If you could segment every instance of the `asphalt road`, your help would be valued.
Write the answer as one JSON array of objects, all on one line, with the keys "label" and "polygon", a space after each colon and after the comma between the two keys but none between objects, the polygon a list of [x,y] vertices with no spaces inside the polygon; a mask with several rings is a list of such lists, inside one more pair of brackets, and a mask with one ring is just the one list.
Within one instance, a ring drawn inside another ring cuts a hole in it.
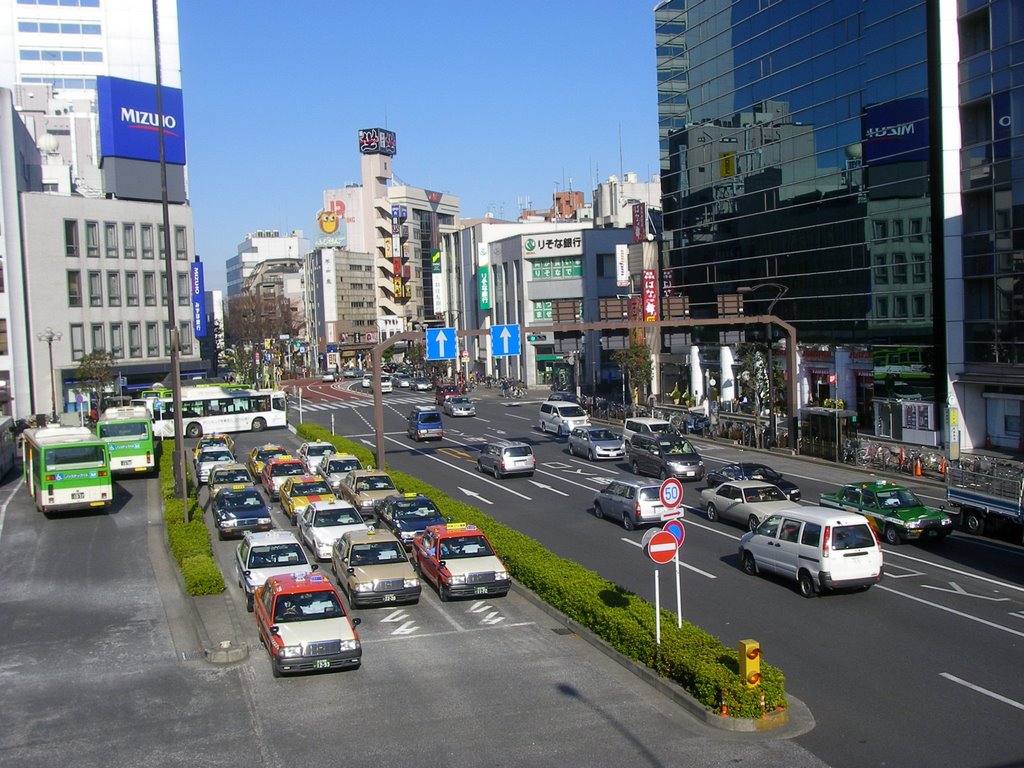
[{"label": "asphalt road", "polygon": [[[417,606],[359,610],[364,665],[359,670],[275,680],[236,585],[212,600],[237,621],[252,652],[243,663],[220,667],[201,662],[186,606],[164,548],[156,479],[121,480],[114,510],[47,517],[36,511],[18,479],[10,476],[0,488],[0,576],[4,581],[0,643],[0,713],[0,766],[269,766],[314,765],[503,766],[711,766],[754,765],[813,767],[825,765],[797,743],[770,735],[727,733],[700,723],[578,637],[558,632],[560,625],[518,594],[490,601],[442,602],[428,589]],[[281,431],[240,437],[240,448],[271,440],[296,444],[291,434]],[[215,555],[227,567],[235,545],[215,540]]]},{"label": "asphalt road", "polygon": [[[683,615],[731,644],[748,637],[760,640],[767,660],[784,669],[788,690],[808,704],[818,724],[797,742],[833,766],[900,765],[1004,766],[1024,763],[1019,733],[1024,720],[1024,680],[1006,670],[1024,644],[1024,550],[1011,543],[956,533],[940,545],[884,545],[887,574],[882,583],[865,593],[829,595],[805,601],[790,584],[742,574],[735,551],[742,530],[727,523],[709,523],[699,509],[688,509],[681,578]],[[655,569],[639,549],[641,534],[592,517],[592,496],[609,478],[632,476],[624,463],[595,464],[568,456],[564,441],[536,429],[539,401],[480,398],[477,418],[446,419],[446,437],[442,442],[417,444],[405,437],[404,418],[414,402],[431,402],[430,396],[401,391],[385,396],[388,464],[425,480],[531,536],[560,555],[573,559],[653,601]],[[307,388],[303,419],[329,425],[333,414],[336,431],[373,446],[372,413],[368,398],[342,384]],[[533,444],[539,464],[535,477],[498,480],[477,473],[474,458],[483,440],[492,437],[518,438]],[[805,502],[867,473],[855,467],[829,465],[774,455],[769,463],[801,486]],[[751,452],[720,442],[697,442],[709,466],[752,456]],[[910,482],[929,503],[942,504],[942,489],[934,485]],[[675,595],[670,568],[661,573],[661,597],[674,607]],[[683,503],[698,505],[700,483],[687,483]]]}]

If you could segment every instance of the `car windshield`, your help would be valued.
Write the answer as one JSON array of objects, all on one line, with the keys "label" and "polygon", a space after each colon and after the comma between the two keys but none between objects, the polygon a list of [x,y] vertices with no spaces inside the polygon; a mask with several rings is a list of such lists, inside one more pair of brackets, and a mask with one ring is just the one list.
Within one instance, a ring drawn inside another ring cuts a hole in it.
[{"label": "car windshield", "polygon": [[468,405],[472,403],[469,398],[465,396],[458,396],[450,399],[450,402],[454,405]]},{"label": "car windshield", "polygon": [[205,450],[200,456],[200,462],[223,461],[233,461],[233,458],[230,452],[226,450],[219,451],[211,450]]},{"label": "car windshield", "polygon": [[559,413],[563,418],[582,417],[587,413],[579,406],[563,406],[557,409]]},{"label": "car windshield", "polygon": [[298,542],[288,542],[290,543],[272,544],[253,547],[250,553],[249,564],[250,568],[291,566],[308,564],[306,558]]},{"label": "car windshield", "polygon": [[321,457],[325,454],[333,451],[333,446],[329,444],[325,445],[316,445],[307,447],[306,456],[314,457],[312,456]]},{"label": "car windshield", "polygon": [[750,479],[763,480],[774,483],[783,478],[780,474],[771,468],[766,466],[753,465],[748,468],[746,474]]},{"label": "car windshield", "polygon": [[838,551],[843,550],[867,548],[873,546],[874,540],[870,530],[866,524],[857,524],[859,525],[838,526],[834,529],[832,537],[832,548]]},{"label": "car windshield", "polygon": [[328,465],[328,474],[342,473],[361,468],[358,459],[330,459]]},{"label": "car windshield", "polygon": [[264,506],[263,500],[258,491],[251,490],[245,491],[223,491],[218,494],[216,501],[218,508],[226,510],[231,510],[260,508]]},{"label": "car windshield", "polygon": [[296,593],[281,595],[276,598],[274,608],[274,623],[284,623],[338,617],[343,616],[343,610],[334,591],[320,591],[304,593]]},{"label": "car windshield", "polygon": [[292,486],[291,496],[297,496],[326,495],[333,493],[327,483],[322,481],[297,483]]},{"label": "car windshield", "polygon": [[616,441],[620,439],[619,436],[607,429],[599,429],[590,431],[590,436],[592,440],[599,441]]},{"label": "car windshield", "polygon": [[685,441],[677,440],[667,440],[663,441],[659,441],[659,444],[666,455],[671,455],[675,456],[682,455],[691,455],[695,453],[692,445]]},{"label": "car windshield", "polygon": [[389,477],[385,476],[370,476],[358,480],[356,484],[356,492],[390,490],[394,490],[395,486]]},{"label": "car windshield", "polygon": [[313,521],[313,527],[327,527],[343,525],[357,525],[363,523],[361,516],[353,509],[349,508],[338,508],[334,509],[325,509],[316,511]]},{"label": "car windshield", "polygon": [[276,477],[297,476],[305,473],[305,467],[300,463],[289,462],[271,467],[270,473],[272,477]]},{"label": "car windshield", "polygon": [[258,461],[266,462],[274,456],[283,455],[284,450],[279,448],[272,449],[266,449],[260,450],[257,454]]},{"label": "car windshield", "polygon": [[396,501],[392,503],[392,516],[397,520],[416,520],[435,519],[441,517],[440,512],[434,504],[428,500],[411,500],[409,501]]},{"label": "car windshield", "polygon": [[922,506],[920,499],[911,491],[907,489],[896,489],[888,491],[877,491],[876,495],[879,506],[887,508],[906,508]]},{"label": "car windshield", "polygon": [[393,563],[398,563],[405,559],[404,548],[396,541],[382,541],[365,544],[361,544],[353,547],[351,555],[351,566]]},{"label": "car windshield", "polygon": [[249,474],[246,470],[240,469],[235,470],[222,470],[217,472],[213,477],[212,482],[220,484],[229,483],[233,484],[238,483],[248,483],[252,481]]},{"label": "car windshield", "polygon": [[439,554],[442,559],[457,559],[490,555],[494,554],[485,538],[479,535],[446,538],[441,541]]},{"label": "car windshield", "polygon": [[746,488],[743,490],[744,500],[749,503],[773,502],[778,501],[787,501],[788,499],[779,489],[774,486],[767,485],[753,488]]}]

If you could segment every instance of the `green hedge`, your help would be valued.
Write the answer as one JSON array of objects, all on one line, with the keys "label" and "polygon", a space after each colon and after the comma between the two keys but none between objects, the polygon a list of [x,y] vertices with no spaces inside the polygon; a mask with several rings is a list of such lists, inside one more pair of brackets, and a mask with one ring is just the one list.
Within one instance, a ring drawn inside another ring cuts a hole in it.
[{"label": "green hedge", "polygon": [[200,508],[191,490],[190,478],[187,509],[183,508],[182,499],[175,494],[173,468],[175,457],[175,441],[167,440],[161,453],[159,466],[161,489],[164,506],[163,511],[170,549],[180,568],[187,592],[191,595],[208,595],[223,592],[225,587],[221,572],[214,559],[210,534]]},{"label": "green hedge", "polygon": [[[687,622],[678,629],[675,614],[662,610],[660,649],[655,642],[655,618],[652,604],[576,563],[554,555],[531,538],[488,517],[474,507],[450,497],[418,479],[397,471],[389,472],[400,491],[423,493],[435,501],[444,515],[457,521],[475,524],[485,532],[508,565],[513,577],[554,607],[592,631],[624,655],[652,669],[681,686],[713,712],[724,702],[731,717],[759,718],[764,713],[759,696],[763,692],[767,711],[785,707],[784,676],[779,669],[761,662],[762,680],[760,688],[748,689],[740,679],[736,648],[728,648],[717,638]],[[296,431],[305,440],[323,440],[333,443],[339,451],[356,455],[366,465],[376,463],[375,455],[361,445],[335,435],[319,425],[301,424]]]}]

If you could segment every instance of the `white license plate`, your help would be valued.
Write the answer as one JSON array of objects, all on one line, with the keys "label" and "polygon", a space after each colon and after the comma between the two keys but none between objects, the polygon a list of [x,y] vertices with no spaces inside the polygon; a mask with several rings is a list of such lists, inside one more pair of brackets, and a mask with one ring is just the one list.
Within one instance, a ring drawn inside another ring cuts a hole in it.
[{"label": "white license plate", "polygon": [[85,499],[85,492],[72,492],[70,497],[74,500]]},{"label": "white license plate", "polygon": [[120,462],[120,466],[122,467],[126,467],[131,466],[131,460],[121,460]]},{"label": "white license plate", "polygon": [[314,669],[321,669],[330,668],[331,664],[330,660],[326,659],[316,659],[314,662]]},{"label": "white license plate", "polygon": [[477,594],[486,594],[487,592],[487,588],[482,586],[476,586],[474,592]]},{"label": "white license plate", "polygon": [[386,602],[396,601],[396,596],[393,594],[385,594],[382,598],[383,601]]}]

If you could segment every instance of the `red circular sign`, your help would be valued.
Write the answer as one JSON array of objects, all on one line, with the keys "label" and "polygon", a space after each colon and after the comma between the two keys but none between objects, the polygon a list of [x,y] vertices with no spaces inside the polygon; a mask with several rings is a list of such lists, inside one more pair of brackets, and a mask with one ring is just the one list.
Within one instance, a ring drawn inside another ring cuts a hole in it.
[{"label": "red circular sign", "polygon": [[661,483],[659,495],[661,503],[666,507],[673,510],[681,504],[683,496],[683,486],[680,480],[674,477],[668,477]]},{"label": "red circular sign", "polygon": [[678,547],[678,543],[675,537],[671,533],[662,530],[657,532],[649,541],[647,547],[647,551],[650,558],[656,563],[663,564],[670,562],[674,557]]}]

